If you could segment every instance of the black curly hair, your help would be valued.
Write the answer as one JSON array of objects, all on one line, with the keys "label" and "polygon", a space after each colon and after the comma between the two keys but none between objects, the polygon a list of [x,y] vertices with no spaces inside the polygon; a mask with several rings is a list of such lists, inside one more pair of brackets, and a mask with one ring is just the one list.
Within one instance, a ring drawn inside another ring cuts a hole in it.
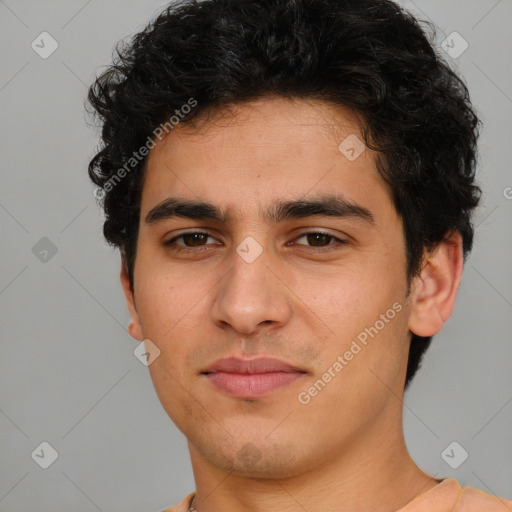
[{"label": "black curly hair", "polygon": [[[155,140],[155,129],[192,100],[195,106],[179,121],[187,123],[231,105],[272,95],[288,98],[316,99],[349,107],[361,118],[365,144],[378,153],[377,167],[392,191],[396,210],[403,220],[409,280],[419,272],[424,251],[434,248],[451,229],[462,233],[464,258],[472,248],[473,234],[471,215],[480,200],[481,189],[474,183],[480,122],[471,104],[467,88],[434,47],[435,27],[429,22],[420,22],[391,0],[181,0],[170,4],[142,31],[134,35],[130,42],[121,41],[116,47],[112,63],[90,87],[88,97],[92,112],[102,125],[102,147],[89,163],[89,177],[99,188],[105,214],[104,235],[109,243],[119,248],[133,288],[133,269],[136,255],[141,194],[146,160],[137,151]],[[412,334],[405,387],[409,385],[432,339]]]}]

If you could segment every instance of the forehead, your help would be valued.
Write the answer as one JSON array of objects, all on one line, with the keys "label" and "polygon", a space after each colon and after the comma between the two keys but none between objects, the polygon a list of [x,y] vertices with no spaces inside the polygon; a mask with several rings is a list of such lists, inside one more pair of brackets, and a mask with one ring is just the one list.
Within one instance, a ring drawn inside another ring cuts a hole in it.
[{"label": "forehead", "polygon": [[[207,198],[231,211],[233,217],[242,215],[244,211],[253,201],[260,213],[263,205],[266,210],[274,198],[296,198],[328,193],[342,193],[348,200],[372,195],[374,200],[390,200],[389,190],[377,170],[375,153],[364,146],[360,122],[356,114],[346,108],[316,100],[266,98],[209,112],[207,116],[200,117],[192,124],[182,123],[175,126],[172,131],[151,150],[147,161],[141,213],[143,217],[156,204],[173,195],[192,199]],[[340,150],[340,143],[345,151],[351,144],[360,154],[355,159],[347,158],[354,155]]]},{"label": "forehead", "polygon": [[308,143],[320,145],[338,146],[344,134],[355,134],[362,139],[360,120],[356,112],[344,106],[315,99],[284,98],[277,96],[267,96],[256,100],[208,108],[188,123],[186,117],[158,144],[154,153],[158,153],[168,142],[176,142],[177,137],[182,140],[188,138],[188,143],[206,144],[216,138],[215,144],[226,143],[235,133],[237,146],[257,146],[264,142],[268,146],[288,144],[290,146]]}]

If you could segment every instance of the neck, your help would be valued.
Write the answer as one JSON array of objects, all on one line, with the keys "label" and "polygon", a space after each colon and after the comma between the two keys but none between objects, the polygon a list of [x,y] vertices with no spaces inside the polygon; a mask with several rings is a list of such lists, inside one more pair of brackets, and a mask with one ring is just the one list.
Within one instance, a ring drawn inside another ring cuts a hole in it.
[{"label": "neck", "polygon": [[224,470],[212,465],[189,443],[189,447],[196,485],[195,509],[199,512],[220,512],[228,510],[237,510],[241,512],[300,512],[318,510],[329,512],[357,512],[363,510],[371,510],[375,512],[394,512],[403,507],[418,495],[427,491],[439,483],[418,468],[408,453],[403,435],[401,424],[392,429],[386,428],[380,423],[371,428],[362,436],[358,432],[358,439],[352,439],[333,457],[319,461],[302,471],[284,478],[272,478],[271,474],[249,477]]}]

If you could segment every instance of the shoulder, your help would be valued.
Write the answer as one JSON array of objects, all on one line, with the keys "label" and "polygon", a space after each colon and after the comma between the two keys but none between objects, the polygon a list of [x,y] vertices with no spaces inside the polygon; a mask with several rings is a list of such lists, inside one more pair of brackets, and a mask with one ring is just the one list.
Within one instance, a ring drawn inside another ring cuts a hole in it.
[{"label": "shoulder", "polygon": [[512,512],[512,501],[486,493],[485,491],[470,487],[466,487],[462,488],[457,480],[449,477],[444,479],[436,486],[418,496],[402,509],[397,512],[506,512]]},{"label": "shoulder", "polygon": [[494,496],[482,490],[470,487],[464,487],[460,495],[453,512],[512,512],[512,501],[504,498]]},{"label": "shoulder", "polygon": [[[458,492],[456,488],[460,489],[459,495],[452,512],[512,512],[512,501],[505,498],[497,497],[479,489],[468,487],[460,488],[457,482],[453,479],[449,478],[435,488],[421,496],[418,500],[414,500],[414,505],[418,506],[427,505],[425,498],[429,498],[436,502],[441,496],[441,490],[450,491],[445,497],[449,495],[453,496],[452,491]],[[195,492],[188,495],[176,504],[161,511],[162,512],[187,512],[194,496]],[[416,508],[410,508],[406,507],[402,512],[417,510]],[[435,490],[436,496],[431,492]],[[434,504],[429,501],[430,505]],[[412,502],[409,506],[413,506]]]},{"label": "shoulder", "polygon": [[190,505],[195,494],[195,492],[193,492],[188,495],[179,502],[173,506],[167,508],[161,511],[162,512],[188,512]]}]

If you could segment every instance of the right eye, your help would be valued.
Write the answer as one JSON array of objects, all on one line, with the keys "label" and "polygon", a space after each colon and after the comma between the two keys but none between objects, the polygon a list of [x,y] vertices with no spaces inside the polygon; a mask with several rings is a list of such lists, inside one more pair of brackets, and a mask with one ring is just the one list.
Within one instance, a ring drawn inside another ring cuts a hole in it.
[{"label": "right eye", "polygon": [[[208,238],[212,238],[208,233],[196,231],[192,231],[183,233],[163,243],[163,245],[173,251],[180,252],[187,252],[194,251],[194,247],[204,247],[206,242]],[[177,243],[180,239],[185,243]]]}]

